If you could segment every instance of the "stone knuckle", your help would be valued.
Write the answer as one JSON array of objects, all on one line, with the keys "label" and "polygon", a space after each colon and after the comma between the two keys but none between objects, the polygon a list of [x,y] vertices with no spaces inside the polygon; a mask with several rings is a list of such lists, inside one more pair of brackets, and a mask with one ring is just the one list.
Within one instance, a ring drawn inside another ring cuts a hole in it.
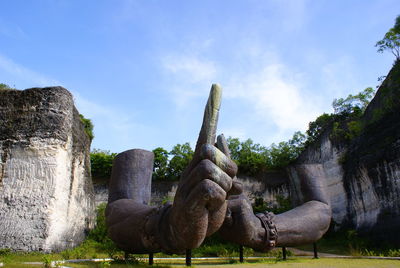
[{"label": "stone knuckle", "polygon": [[215,169],[214,166],[215,166],[210,160],[206,159],[205,159],[201,161],[198,166],[198,169],[201,175],[201,176],[206,177],[210,177],[213,173]]},{"label": "stone knuckle", "polygon": [[201,148],[201,150],[200,157],[204,159],[211,159],[213,154],[214,154],[215,149],[213,148],[215,147],[209,144],[203,144]]}]

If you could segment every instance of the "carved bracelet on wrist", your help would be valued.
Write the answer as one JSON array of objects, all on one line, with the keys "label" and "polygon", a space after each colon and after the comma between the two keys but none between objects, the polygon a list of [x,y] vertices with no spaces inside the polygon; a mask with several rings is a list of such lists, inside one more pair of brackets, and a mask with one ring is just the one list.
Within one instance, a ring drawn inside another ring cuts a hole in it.
[{"label": "carved bracelet on wrist", "polygon": [[260,220],[263,227],[265,229],[264,244],[265,245],[264,250],[270,250],[274,248],[276,246],[278,237],[278,233],[275,225],[273,221],[275,215],[271,212],[269,212],[265,211],[267,212],[257,213],[256,215]]}]

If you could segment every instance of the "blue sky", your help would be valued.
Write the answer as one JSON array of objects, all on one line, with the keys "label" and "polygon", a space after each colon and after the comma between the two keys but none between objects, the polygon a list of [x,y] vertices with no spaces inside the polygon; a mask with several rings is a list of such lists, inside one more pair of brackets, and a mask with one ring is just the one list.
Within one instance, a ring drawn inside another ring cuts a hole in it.
[{"label": "blue sky", "polygon": [[358,92],[369,86],[375,87],[379,76],[386,75],[394,59],[390,53],[378,54],[374,45],[394,23],[395,17],[400,14],[400,0],[349,0],[345,1],[315,0],[260,0],[234,1],[116,0],[112,1],[94,0],[77,1],[57,0],[5,0],[0,2],[0,81],[21,89],[47,86],[62,85],[73,93],[78,110],[93,121],[95,137],[91,147],[118,152],[134,148],[153,149],[160,146],[169,150],[177,143],[189,142],[194,146],[202,119],[204,106],[212,83],[218,83],[224,88],[218,132],[242,139],[252,138],[255,142],[268,145],[290,138],[295,131],[306,129],[309,122],[324,112],[332,112],[332,99]]}]

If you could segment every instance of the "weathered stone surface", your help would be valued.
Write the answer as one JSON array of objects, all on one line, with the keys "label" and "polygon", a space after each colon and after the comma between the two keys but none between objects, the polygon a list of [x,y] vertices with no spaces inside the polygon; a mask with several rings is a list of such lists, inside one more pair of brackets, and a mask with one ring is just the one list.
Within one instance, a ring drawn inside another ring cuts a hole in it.
[{"label": "weathered stone surface", "polygon": [[[374,238],[377,242],[388,241],[399,244],[400,238],[398,231],[400,224],[400,62],[398,61],[394,66],[381,86],[362,117],[363,127],[362,135],[348,143],[334,141],[330,138],[331,130],[326,130],[315,143],[310,145],[301,155],[295,164],[321,165],[325,175],[333,216],[334,223],[339,227],[348,227],[357,229],[361,233],[367,233],[370,238]],[[292,181],[296,181],[296,172],[292,166],[289,173]],[[301,197],[298,191],[292,191],[294,201],[300,201]]]},{"label": "weathered stone surface", "polygon": [[74,106],[72,95],[65,89],[61,87],[52,87],[48,88],[34,88],[21,91],[12,90],[0,92],[0,248],[10,248],[16,250],[32,251],[36,250],[53,251],[77,245],[84,239],[86,232],[94,225],[94,194],[90,176],[90,161],[89,157],[90,141],[83,128],[78,112]]},{"label": "weathered stone surface", "polygon": [[[346,152],[346,149],[342,147],[338,147],[334,146],[329,138],[329,132],[325,132],[319,139],[317,143],[311,144],[299,158],[296,162],[296,164],[303,164],[314,165],[316,169],[321,169],[325,176],[325,181],[332,211],[332,217],[336,224],[340,225],[346,221],[348,212],[347,211],[348,200],[343,181],[344,171],[340,163],[340,160]],[[291,181],[290,185],[292,202],[295,204],[302,204],[302,192],[296,189],[297,179],[296,165],[288,166],[288,173]],[[309,172],[312,172],[311,167]]]},{"label": "weathered stone surface", "polygon": [[277,201],[278,197],[286,199],[290,198],[289,183],[289,178],[287,174],[284,170],[278,170],[276,171],[268,171],[258,175],[254,177],[250,177],[243,174],[239,175],[236,179],[243,185],[243,191],[250,201],[253,202],[258,198],[262,198],[270,207],[279,207],[280,205]]}]

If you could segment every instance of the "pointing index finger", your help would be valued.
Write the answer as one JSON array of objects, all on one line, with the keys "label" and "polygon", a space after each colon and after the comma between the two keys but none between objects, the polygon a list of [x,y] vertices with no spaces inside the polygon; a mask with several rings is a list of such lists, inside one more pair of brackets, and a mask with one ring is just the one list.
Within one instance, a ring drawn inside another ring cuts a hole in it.
[{"label": "pointing index finger", "polygon": [[213,84],[210,93],[205,109],[202,126],[200,131],[198,140],[196,146],[195,152],[199,152],[200,148],[203,144],[215,144],[216,131],[218,120],[219,111],[221,102],[221,97],[222,91],[221,87],[217,84]]}]

